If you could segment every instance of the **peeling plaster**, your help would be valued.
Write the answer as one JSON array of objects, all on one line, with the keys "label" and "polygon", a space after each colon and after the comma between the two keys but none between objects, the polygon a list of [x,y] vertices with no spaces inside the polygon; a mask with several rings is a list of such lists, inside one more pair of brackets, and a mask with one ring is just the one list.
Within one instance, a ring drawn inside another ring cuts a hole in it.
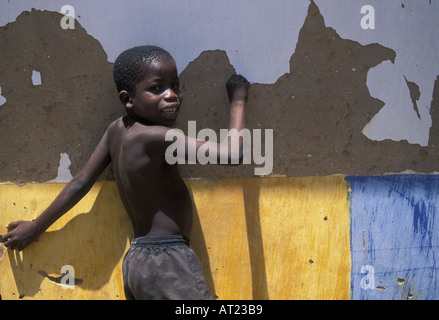
[{"label": "peeling plaster", "polygon": [[63,183],[68,182],[73,178],[71,173],[69,169],[71,162],[67,153],[60,153],[60,158],[58,170],[58,174],[57,177],[51,182]]},{"label": "peeling plaster", "polygon": [[84,282],[83,281],[82,279],[76,278],[72,279],[74,283],[75,284],[70,285],[66,285],[62,283],[63,277],[66,275],[52,274],[48,275],[45,271],[39,270],[38,273],[39,274],[44,277],[51,281],[53,283],[60,286],[64,289],[73,289],[74,286],[80,285]]},{"label": "peeling plaster", "polygon": [[[9,43],[0,51],[0,82],[2,86],[2,93],[7,97],[7,101],[0,109],[0,180],[4,182],[11,181],[18,183],[35,182],[47,182],[57,177],[60,153],[67,153],[72,163],[70,169],[73,176],[84,166],[109,123],[124,112],[123,107],[118,100],[112,74],[112,66],[98,41],[92,37],[77,23],[75,30],[63,30],[59,25],[62,13],[33,10],[29,12],[23,12],[15,21],[0,28],[0,43]],[[32,70],[40,72],[43,78],[40,85],[34,85],[32,81]]]},{"label": "peeling plaster", "polygon": [[41,85],[41,76],[40,72],[33,70],[32,73],[31,80],[32,78],[32,83],[34,86],[39,85]]},{"label": "peeling plaster", "polygon": [[2,91],[1,90],[1,86],[0,88],[0,106],[4,105],[6,102],[7,101],[5,97],[1,95]]},{"label": "peeling plaster", "polygon": [[[358,42],[343,38],[332,28],[327,27],[317,5],[312,1],[289,62],[290,69],[273,84],[252,83],[247,114],[249,129],[274,129],[274,175],[313,176],[336,174],[379,174],[404,171],[431,172],[437,171],[438,155],[438,99],[430,96],[429,115],[432,121],[428,146],[412,145],[406,141],[371,141],[361,131],[386,105],[369,91],[370,73],[383,64],[394,64],[398,56],[394,50],[376,43],[362,45]],[[64,30],[58,26],[62,15],[55,12],[33,10],[21,14],[15,21],[0,28],[0,43],[14,43],[0,52],[0,65],[5,66],[0,72],[0,82],[8,100],[0,110],[0,149],[0,180],[19,183],[48,181],[56,178],[60,153],[67,153],[71,161],[71,174],[75,175],[88,159],[109,123],[125,111],[118,100],[112,77],[112,67],[100,43],[86,32],[77,20],[74,30]],[[185,131],[189,120],[195,120],[200,127],[219,129],[228,127],[228,101],[224,83],[232,73],[239,72],[231,62],[228,52],[223,50],[206,50],[181,70],[180,78],[185,99],[177,125]],[[253,176],[254,165],[244,165],[236,167],[185,165],[180,168],[184,178],[201,178],[214,179]],[[45,76],[41,85],[32,86],[31,70],[37,70]],[[412,101],[406,80],[401,77],[408,101]],[[421,99],[428,95],[419,84],[422,91]],[[102,178],[112,178],[110,170]],[[410,109],[419,122],[412,105]],[[406,75],[413,82],[419,82]]]},{"label": "peeling plaster", "polygon": [[[363,45],[377,43],[392,49],[398,54],[394,63],[384,62],[369,71],[367,83],[371,96],[384,102],[383,108],[373,118],[368,126],[364,131],[369,139],[380,141],[391,139],[397,141],[407,141],[412,144],[417,144],[424,147],[429,145],[429,135],[432,122],[429,109],[434,88],[434,82],[439,72],[439,57],[436,53],[439,47],[439,40],[437,36],[439,9],[439,1],[431,2],[415,0],[405,0],[402,7],[400,1],[389,1],[371,0],[366,3],[374,7],[376,18],[376,30],[361,30],[359,22],[362,16],[359,9],[366,4],[363,0],[333,0],[329,1],[315,0],[325,18],[326,25],[336,30],[341,37],[357,41]],[[421,121],[413,108],[412,100],[407,92],[407,86],[403,76],[418,85],[422,94],[417,104]]]},{"label": "peeling plaster", "polygon": [[[379,174],[411,170],[421,172],[432,172],[437,170],[438,151],[436,147],[437,133],[432,129],[432,141],[428,148],[412,145],[404,141],[383,140],[379,142],[368,139],[361,131],[384,106],[383,102],[371,96],[367,84],[368,72],[383,62],[394,63],[397,56],[395,51],[377,44],[361,45],[357,42],[341,38],[334,29],[326,27],[317,5],[311,4],[296,47],[290,61],[290,72],[281,77],[273,85],[253,84],[250,93],[247,116],[248,128],[274,128],[274,174],[293,176],[312,176],[342,173],[347,174]],[[183,131],[188,120],[194,120],[208,127],[224,128],[227,124],[227,100],[223,88],[224,81],[234,70],[225,52],[210,51],[201,53],[181,74],[185,102],[178,123]],[[251,166],[241,166],[237,168],[222,167],[214,168],[197,165],[188,165],[181,168],[184,177],[198,177],[216,179],[224,177],[251,176]],[[437,100],[431,102],[430,113],[435,120],[438,116]],[[213,67],[212,73],[206,71],[208,66]],[[404,81],[404,86],[409,98],[409,92]],[[210,101],[207,109],[205,101]]]},{"label": "peeling plaster", "polygon": [[421,115],[420,115],[418,107],[417,102],[420,98],[421,94],[419,87],[415,82],[408,81],[404,74],[404,78],[407,84],[407,86],[410,92],[410,97],[412,101],[413,105],[413,108],[417,115],[419,119],[420,121],[421,119]]},{"label": "peeling plaster", "polygon": [[[89,33],[100,42],[107,55],[108,61],[112,63],[121,50],[146,42],[162,46],[172,52],[181,71],[204,50],[220,49],[225,51],[237,72],[245,74],[251,82],[272,84],[288,70],[288,58],[294,50],[300,29],[306,16],[309,1],[278,0],[275,5],[264,0],[224,0],[218,1],[188,0],[176,6],[173,0],[163,0],[159,4],[135,0],[127,7],[117,0],[107,0],[103,6],[100,1],[93,3],[81,0],[73,0],[69,4],[73,6],[76,18]],[[366,3],[362,0],[314,0],[325,18],[326,25],[334,29],[342,38],[354,40],[363,45],[378,43],[397,52],[398,57],[389,69],[384,62],[370,70],[368,77],[368,87],[373,97],[384,102],[383,109],[376,113],[365,133],[369,139],[380,141],[391,139],[397,141],[405,140],[412,144],[428,146],[431,118],[428,110],[435,77],[439,72],[439,57],[434,53],[439,47],[439,39],[436,35],[439,7],[439,2],[430,2],[415,0],[404,1],[404,7],[397,1],[370,0],[367,4],[374,8],[375,18],[375,29],[362,30],[360,23],[363,16],[361,9]],[[21,12],[33,8],[60,11],[62,6],[56,1],[31,2],[17,1],[0,4],[0,25],[13,21]],[[400,97],[406,88],[406,83],[400,79],[404,75],[418,85],[423,94],[417,104],[421,121],[413,110],[410,96]],[[125,23],[125,16],[132,17],[130,25]],[[96,11],[105,18],[96,20]],[[163,16],[173,16],[172,20],[162,19]]]}]

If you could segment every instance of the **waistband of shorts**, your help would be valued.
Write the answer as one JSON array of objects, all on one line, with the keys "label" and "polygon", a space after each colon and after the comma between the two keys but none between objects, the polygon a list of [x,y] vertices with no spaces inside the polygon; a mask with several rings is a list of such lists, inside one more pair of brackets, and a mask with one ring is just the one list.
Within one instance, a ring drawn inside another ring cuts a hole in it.
[{"label": "waistband of shorts", "polygon": [[159,236],[147,236],[134,238],[131,242],[132,247],[133,246],[142,246],[163,245],[169,245],[184,244],[189,245],[189,238],[186,237],[182,235],[161,235]]}]

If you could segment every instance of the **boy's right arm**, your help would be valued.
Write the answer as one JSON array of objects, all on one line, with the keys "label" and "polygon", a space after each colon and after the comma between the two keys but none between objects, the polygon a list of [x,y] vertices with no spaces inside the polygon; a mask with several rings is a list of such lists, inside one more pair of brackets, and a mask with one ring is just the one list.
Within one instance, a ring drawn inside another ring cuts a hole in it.
[{"label": "boy's right arm", "polygon": [[7,226],[9,232],[1,237],[1,241],[5,242],[5,246],[13,250],[15,249],[22,250],[31,243],[37,240],[42,233],[59,218],[68,211],[87,194],[99,176],[111,161],[107,140],[107,131],[99,143],[88,162],[84,167],[65,187],[47,209],[42,212],[37,218],[32,221],[17,221],[9,223]]},{"label": "boy's right arm", "polygon": [[[242,129],[246,128],[245,114],[245,110],[248,98],[248,94],[250,85],[246,78],[240,75],[232,75],[226,83],[226,87],[230,103],[230,118],[229,133],[227,137],[227,141],[221,142],[227,144],[228,159],[237,158],[241,159],[243,155],[242,153],[243,149],[243,139],[240,135]],[[237,151],[232,149],[233,144],[232,141],[238,141]]]}]

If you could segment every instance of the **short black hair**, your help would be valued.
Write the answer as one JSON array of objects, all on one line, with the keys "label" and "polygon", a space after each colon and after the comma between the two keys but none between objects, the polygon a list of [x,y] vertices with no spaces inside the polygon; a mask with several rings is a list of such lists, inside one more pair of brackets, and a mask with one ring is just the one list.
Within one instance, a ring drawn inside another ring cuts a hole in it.
[{"label": "short black hair", "polygon": [[145,46],[138,46],[127,50],[121,53],[116,59],[113,68],[113,76],[118,92],[125,90],[129,92],[135,92],[137,83],[140,77],[146,69],[146,67],[154,61],[159,61],[174,60],[170,54],[165,50],[156,46],[147,45]]}]

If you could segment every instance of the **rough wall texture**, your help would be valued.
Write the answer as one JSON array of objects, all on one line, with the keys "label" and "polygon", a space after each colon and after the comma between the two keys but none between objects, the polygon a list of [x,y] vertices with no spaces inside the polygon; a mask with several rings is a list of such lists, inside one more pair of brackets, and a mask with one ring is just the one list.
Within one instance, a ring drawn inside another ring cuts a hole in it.
[{"label": "rough wall texture", "polygon": [[[251,88],[247,117],[249,129],[274,129],[274,160],[273,173],[292,176],[315,176],[339,173],[352,174],[378,174],[411,170],[423,172],[437,171],[438,151],[438,107],[439,81],[436,81],[435,94],[430,111],[433,121],[428,148],[390,140],[379,142],[370,140],[362,134],[362,129],[385,104],[370,96],[366,83],[368,70],[386,60],[394,61],[396,55],[394,51],[377,44],[362,46],[357,42],[340,38],[335,30],[325,27],[324,20],[315,4],[311,3],[307,17],[300,33],[296,49],[290,60],[290,73],[285,74],[272,85],[254,84]],[[223,84],[227,74],[216,70],[233,70],[223,52],[205,52],[182,73],[181,78],[185,84],[192,83],[186,88],[190,92],[196,92],[196,88],[205,88],[212,93],[203,92],[203,96],[187,93],[185,104],[191,106],[190,110],[186,109],[180,119],[182,129],[187,120],[197,120],[197,124],[206,124],[223,128],[228,126],[223,117],[215,121],[217,115],[225,113],[227,99],[223,92]],[[212,168],[204,166],[189,165],[182,169],[186,176],[200,176],[206,178],[220,178],[226,176],[252,176],[253,166],[229,168]],[[209,99],[209,96],[222,97],[221,105],[216,99]],[[215,66],[210,71],[206,71],[210,66]]]},{"label": "rough wall texture", "polygon": [[[64,152],[68,153],[72,162],[71,171],[76,172],[84,165],[110,121],[123,111],[118,101],[112,77],[112,64],[108,62],[106,55],[98,41],[88,35],[84,29],[79,27],[72,30],[63,30],[60,25],[61,14],[45,11],[32,10],[21,14],[14,23],[10,23],[0,29],[0,42],[2,46],[0,53],[0,84],[6,103],[0,107],[0,181],[29,182],[43,182],[56,177],[60,154]],[[31,78],[33,70],[41,73],[41,85],[33,85]]]},{"label": "rough wall texture", "polygon": [[[380,142],[370,140],[361,132],[385,103],[372,97],[366,85],[367,73],[383,61],[398,61],[397,52],[378,44],[364,45],[338,36],[337,31],[326,26],[317,6],[311,1],[309,11],[290,61],[291,70],[272,84],[253,84],[248,107],[248,128],[253,129],[274,129],[274,160],[273,175],[312,176],[304,178],[234,178],[253,176],[253,164],[234,167],[192,165],[181,166],[183,176],[222,180],[186,180],[194,199],[194,225],[191,241],[203,264],[211,292],[220,299],[438,299],[436,259],[438,244],[437,219],[439,175],[371,175],[408,170],[419,172],[437,172],[439,129],[439,79],[436,79],[430,110],[432,122],[428,147],[389,140]],[[72,161],[71,170],[74,175],[88,159],[107,125],[124,112],[117,98],[107,57],[99,42],[89,35],[77,22],[75,30],[62,30],[59,23],[63,15],[54,12],[33,10],[21,14],[16,21],[0,28],[0,182],[11,181],[20,184],[46,181],[56,177],[60,153],[67,153]],[[91,192],[31,247],[20,253],[0,249],[0,299],[84,299],[123,298],[120,262],[132,233],[113,181],[105,181],[95,185]],[[197,121],[197,128],[228,128],[228,104],[224,83],[234,69],[224,51],[204,51],[181,72],[185,101],[177,127],[187,130],[188,120]],[[4,225],[13,220],[32,219],[48,206],[64,185],[41,182],[20,188],[11,184],[0,184],[0,234],[6,233]],[[63,264],[75,267],[76,290],[60,289],[60,271]],[[415,112],[419,106],[419,86],[407,76],[406,83]],[[41,73],[41,84],[32,84],[33,69]],[[101,177],[111,179],[111,171]]]},{"label": "rough wall texture", "polygon": [[[314,176],[336,174],[379,174],[409,170],[426,173],[437,171],[439,130],[439,83],[437,79],[430,110],[433,121],[428,148],[389,140],[379,142],[370,140],[362,134],[362,129],[385,104],[370,96],[366,83],[368,70],[385,60],[395,61],[396,52],[377,44],[363,46],[354,41],[340,38],[335,30],[327,28],[317,6],[311,1],[307,17],[300,33],[296,49],[290,59],[290,71],[273,84],[252,84],[247,115],[249,129],[274,129],[273,174],[293,176]],[[12,181],[18,183],[47,181],[56,177],[60,153],[65,152],[71,157],[71,173],[76,174],[88,159],[106,127],[112,120],[124,113],[123,108],[118,101],[112,78],[112,64],[107,61],[105,53],[97,40],[92,37],[77,23],[75,30],[63,30],[59,25],[62,15],[58,13],[32,10],[21,14],[16,21],[0,28],[0,42],[3,48],[0,53],[0,85],[7,102],[0,107],[0,181]],[[177,127],[187,130],[187,120],[196,120],[198,130],[205,128],[228,128],[228,103],[224,83],[234,70],[224,51],[204,51],[180,73],[185,101]],[[253,164],[236,167],[187,165],[181,168],[183,177],[212,179],[254,176]],[[33,69],[41,73],[41,85],[33,85],[31,79]],[[111,179],[111,171],[102,176]],[[411,90],[413,97],[416,90]]]}]

